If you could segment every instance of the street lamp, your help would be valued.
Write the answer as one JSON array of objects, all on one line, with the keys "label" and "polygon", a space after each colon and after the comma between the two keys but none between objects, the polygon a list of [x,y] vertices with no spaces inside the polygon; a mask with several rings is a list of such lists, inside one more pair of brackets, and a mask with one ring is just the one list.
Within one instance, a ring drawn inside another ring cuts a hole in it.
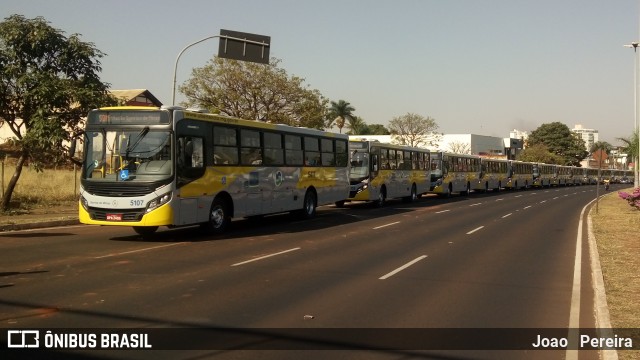
[{"label": "street lamp", "polygon": [[[266,36],[241,32],[225,30],[221,29],[220,35],[209,36],[192,43],[188,45],[179,52],[175,62],[173,78],[172,99],[172,105],[175,105],[176,87],[176,82],[178,62],[182,54],[189,48],[204,41],[215,38],[225,39],[225,41],[220,43],[218,56],[232,59],[262,63],[268,64],[269,57],[270,37]],[[241,46],[234,46],[235,43],[239,43]]]},{"label": "street lamp", "polygon": [[[637,99],[638,93],[637,89],[638,85],[638,54],[637,49],[640,43],[638,42],[632,42],[631,44],[627,44],[623,47],[633,48],[635,53],[634,60],[634,129],[640,138],[640,125],[638,119],[638,101]],[[640,140],[639,138],[638,145],[637,154],[634,160],[634,187],[640,187],[640,145]]]}]

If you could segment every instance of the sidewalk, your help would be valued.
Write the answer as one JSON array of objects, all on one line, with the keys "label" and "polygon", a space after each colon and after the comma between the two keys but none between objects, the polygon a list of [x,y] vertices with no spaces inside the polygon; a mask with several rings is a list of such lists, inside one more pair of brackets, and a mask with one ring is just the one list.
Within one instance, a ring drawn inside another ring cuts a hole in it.
[{"label": "sidewalk", "polygon": [[73,225],[78,224],[78,202],[70,202],[47,208],[37,208],[26,211],[15,212],[9,215],[0,215],[0,232],[31,229],[60,226]]}]

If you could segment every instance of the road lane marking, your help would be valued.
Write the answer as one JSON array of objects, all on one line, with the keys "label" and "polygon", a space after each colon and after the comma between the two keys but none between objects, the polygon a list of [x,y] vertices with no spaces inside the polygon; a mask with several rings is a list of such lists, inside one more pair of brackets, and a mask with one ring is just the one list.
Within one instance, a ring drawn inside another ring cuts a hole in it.
[{"label": "road lane marking", "polygon": [[505,218],[510,216],[514,213],[511,213],[507,214],[501,217],[504,218]]},{"label": "road lane marking", "polygon": [[560,197],[554,197],[552,200],[558,199]]},{"label": "road lane marking", "polygon": [[480,229],[484,228],[484,226],[481,226],[477,228],[466,233],[468,235],[469,235],[476,232],[477,231],[482,230]]},{"label": "road lane marking", "polygon": [[[582,253],[583,221],[584,213],[591,203],[597,200],[593,200],[584,206],[580,214],[577,233],[576,246],[574,265],[573,284],[571,298],[568,339],[570,343],[577,344],[578,342],[578,330],[580,322],[581,281]],[[566,349],[565,359],[572,360],[578,359],[578,350],[574,350]]]},{"label": "road lane marking", "polygon": [[427,257],[427,255],[423,255],[419,257],[396,269],[379,278],[379,280],[384,280],[411,266]]},{"label": "road lane marking", "polygon": [[505,199],[503,198],[499,198],[499,199],[494,200],[496,201],[502,201]]},{"label": "road lane marking", "polygon": [[294,251],[299,250],[302,248],[298,247],[275,253],[271,254],[260,257],[245,261],[234,264],[230,266],[237,266],[242,265],[256,261],[262,260],[268,258],[279,255]]},{"label": "road lane marking", "polygon": [[515,198],[518,198],[524,196],[522,195],[519,195],[515,196]]},{"label": "road lane marking", "polygon": [[436,214],[445,213],[445,212],[449,212],[451,210],[444,210],[436,212]]},{"label": "road lane marking", "polygon": [[481,203],[477,203],[469,205],[469,207],[477,206],[483,204]]},{"label": "road lane marking", "polygon": [[523,208],[523,210],[526,209],[533,207],[530,205],[531,206],[527,206]]},{"label": "road lane marking", "polygon": [[373,229],[375,230],[378,229],[394,225],[400,223],[400,221],[396,221],[398,222],[395,222],[387,224],[372,228]]},{"label": "road lane marking", "polygon": [[140,252],[152,250],[167,247],[179,245],[183,245],[185,243],[174,243],[172,244],[160,245],[158,246],[140,249],[136,250],[128,251],[117,253],[113,253],[101,256],[95,257],[93,258],[95,259],[99,259],[118,256],[123,255]]},{"label": "road lane marking", "polygon": [[548,200],[542,200],[544,201],[540,201],[540,204],[544,203]]}]

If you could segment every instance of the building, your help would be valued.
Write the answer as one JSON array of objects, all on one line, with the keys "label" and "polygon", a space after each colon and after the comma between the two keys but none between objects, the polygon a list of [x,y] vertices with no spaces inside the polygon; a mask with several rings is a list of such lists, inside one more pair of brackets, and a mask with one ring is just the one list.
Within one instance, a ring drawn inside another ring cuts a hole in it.
[{"label": "building", "polygon": [[579,135],[581,139],[585,142],[586,150],[590,151],[594,144],[599,141],[599,137],[598,130],[592,129],[588,129],[584,128],[581,124],[576,124],[574,129],[570,130]]},{"label": "building", "polygon": [[160,107],[163,105],[149,90],[145,89],[132,89],[130,90],[110,90],[110,93],[118,99],[121,105],[134,106],[149,106]]},{"label": "building", "polygon": [[[443,134],[436,147],[428,147],[432,151],[440,151],[465,154],[470,154],[498,158],[514,159],[517,154],[523,147],[523,141],[519,139],[505,138],[472,134]],[[397,143],[393,135],[356,135],[352,137],[386,143]]]}]

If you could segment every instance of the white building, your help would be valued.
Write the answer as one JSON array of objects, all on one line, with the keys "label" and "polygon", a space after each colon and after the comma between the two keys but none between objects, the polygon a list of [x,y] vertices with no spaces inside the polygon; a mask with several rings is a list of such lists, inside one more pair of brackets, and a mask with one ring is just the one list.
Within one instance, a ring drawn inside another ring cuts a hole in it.
[{"label": "white building", "polygon": [[[432,151],[439,151],[478,155],[496,157],[507,157],[511,159],[515,158],[516,150],[522,149],[522,140],[472,134],[443,134],[436,147],[427,147]],[[383,143],[398,143],[393,135],[356,135],[350,137],[374,141],[379,141]]]},{"label": "white building", "polygon": [[594,144],[599,141],[599,135],[598,130],[592,129],[588,129],[584,128],[581,124],[576,124],[574,129],[570,130],[578,134],[585,143],[587,151],[590,151]]}]

